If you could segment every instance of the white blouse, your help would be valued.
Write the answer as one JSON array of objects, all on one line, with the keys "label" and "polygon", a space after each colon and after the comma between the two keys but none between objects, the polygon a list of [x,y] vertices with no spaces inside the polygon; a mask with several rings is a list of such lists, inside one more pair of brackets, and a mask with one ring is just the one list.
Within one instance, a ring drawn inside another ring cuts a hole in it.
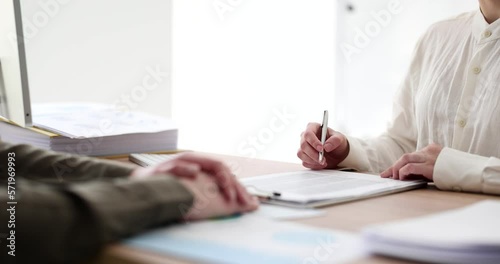
[{"label": "white blouse", "polygon": [[360,139],[348,137],[350,148],[350,154],[339,166],[352,167],[362,171],[381,172],[389,167],[404,154],[419,150],[431,143],[436,143],[445,147],[439,155],[434,168],[434,181],[437,187],[444,190],[467,191],[500,194],[500,19],[489,25],[479,10],[434,24],[419,41],[407,76],[395,99],[393,110],[393,120],[384,134],[374,139]]}]

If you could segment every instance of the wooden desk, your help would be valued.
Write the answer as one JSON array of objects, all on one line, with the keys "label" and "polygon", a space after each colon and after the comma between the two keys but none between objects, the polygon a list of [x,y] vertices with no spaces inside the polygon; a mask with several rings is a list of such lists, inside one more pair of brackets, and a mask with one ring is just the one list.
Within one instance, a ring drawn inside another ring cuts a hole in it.
[{"label": "wooden desk", "polygon": [[[312,226],[358,232],[364,227],[370,224],[415,217],[461,207],[486,199],[500,200],[498,196],[439,191],[433,185],[424,189],[420,189],[363,200],[321,208],[326,211],[326,216],[297,220],[296,222]],[[210,156],[225,161],[238,177],[248,177],[262,174],[284,172],[305,169],[299,164],[295,164],[236,157],[210,154]],[[188,262],[128,247],[120,244],[116,244],[107,247],[97,263],[191,263]],[[377,256],[372,256],[354,263],[408,263],[407,261]]]}]

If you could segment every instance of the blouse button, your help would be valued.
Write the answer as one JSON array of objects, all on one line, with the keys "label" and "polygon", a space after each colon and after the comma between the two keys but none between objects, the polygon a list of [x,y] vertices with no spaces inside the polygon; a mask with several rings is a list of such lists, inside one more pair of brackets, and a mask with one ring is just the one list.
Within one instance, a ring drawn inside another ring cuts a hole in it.
[{"label": "blouse button", "polygon": [[475,67],[472,69],[474,74],[479,74],[481,72],[481,68],[479,67]]},{"label": "blouse button", "polygon": [[460,127],[463,127],[461,128],[465,127],[466,123],[466,121],[464,120],[460,120],[459,123]]}]

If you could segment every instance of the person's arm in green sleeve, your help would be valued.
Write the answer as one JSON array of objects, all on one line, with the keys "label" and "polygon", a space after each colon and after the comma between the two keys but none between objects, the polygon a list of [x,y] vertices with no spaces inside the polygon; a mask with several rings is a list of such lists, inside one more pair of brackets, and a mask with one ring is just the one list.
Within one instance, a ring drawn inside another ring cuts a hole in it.
[{"label": "person's arm in green sleeve", "polygon": [[130,175],[136,166],[130,164],[112,161],[61,153],[40,149],[29,145],[19,144],[12,144],[0,141],[0,168],[6,167],[7,157],[9,153],[15,158],[15,162],[17,175],[34,180],[41,180],[41,181],[58,183],[76,181],[83,181],[97,179],[121,177]]}]

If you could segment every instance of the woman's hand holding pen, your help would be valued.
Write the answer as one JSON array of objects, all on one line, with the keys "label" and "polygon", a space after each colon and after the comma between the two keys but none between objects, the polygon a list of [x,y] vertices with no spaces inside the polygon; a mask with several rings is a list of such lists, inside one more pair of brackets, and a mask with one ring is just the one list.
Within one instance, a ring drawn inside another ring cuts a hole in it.
[{"label": "woman's hand holding pen", "polygon": [[[337,168],[337,165],[345,159],[349,152],[349,144],[347,138],[342,134],[330,128],[327,129],[326,141],[323,146],[320,140],[321,136],[321,124],[317,123],[309,123],[305,131],[301,135],[300,149],[298,150],[297,155],[302,161],[303,166],[314,170],[329,168]],[[319,162],[318,158],[321,151],[324,151],[324,158]]]}]

